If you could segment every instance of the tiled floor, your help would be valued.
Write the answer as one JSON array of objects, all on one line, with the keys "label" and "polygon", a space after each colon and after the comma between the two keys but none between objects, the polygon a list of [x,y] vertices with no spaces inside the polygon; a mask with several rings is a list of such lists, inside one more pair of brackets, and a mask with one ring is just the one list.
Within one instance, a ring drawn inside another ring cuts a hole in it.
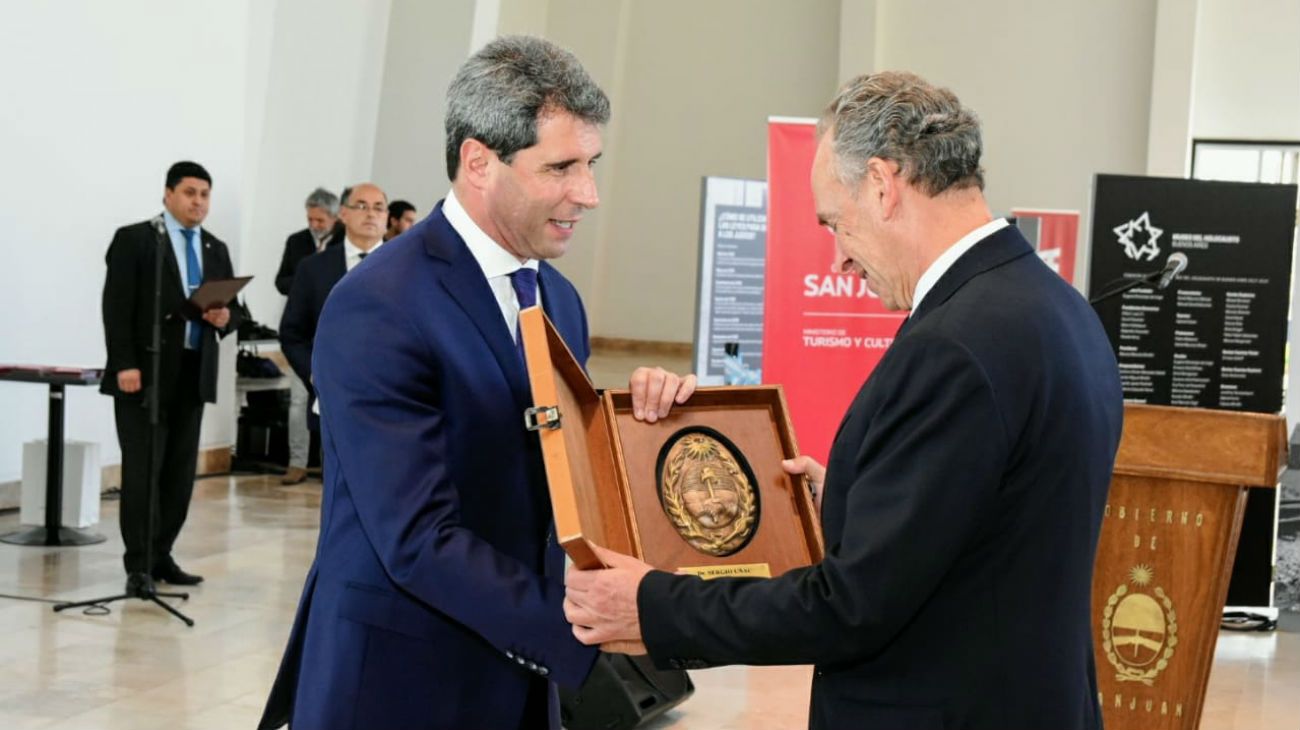
[{"label": "tiled floor", "polygon": [[[319,501],[317,482],[282,488],[275,477],[245,476],[205,479],[198,484],[189,522],[177,548],[181,565],[208,578],[180,607],[198,622],[190,629],[153,605],[135,601],[113,604],[111,615],[53,614],[48,605],[0,598],[0,729],[152,730],[156,728],[230,729],[254,727],[275,671],[315,543]],[[1300,705],[1300,634],[1221,636],[1202,727],[1217,730],[1265,730],[1296,727]],[[755,669],[735,667],[693,673],[697,696],[653,725],[660,730],[786,730],[805,726],[809,671],[804,667]],[[122,585],[116,502],[104,502],[100,530],[110,537],[105,544],[75,548],[26,548],[0,544],[0,593],[59,599],[79,599],[119,593]],[[599,386],[621,386],[634,364],[650,363],[681,369],[684,363],[672,359],[619,355],[593,359],[591,369]],[[0,533],[16,527],[17,513],[0,515]]]}]

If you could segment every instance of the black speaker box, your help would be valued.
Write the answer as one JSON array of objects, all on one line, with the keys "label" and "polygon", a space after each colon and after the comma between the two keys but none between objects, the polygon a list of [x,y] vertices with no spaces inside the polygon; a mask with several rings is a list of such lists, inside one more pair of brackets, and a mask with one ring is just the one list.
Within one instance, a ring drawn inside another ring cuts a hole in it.
[{"label": "black speaker box", "polygon": [[656,669],[649,657],[603,654],[597,661],[586,683],[577,692],[560,688],[562,725],[568,730],[630,730],[640,727],[689,698],[694,692],[694,685],[685,671]]}]

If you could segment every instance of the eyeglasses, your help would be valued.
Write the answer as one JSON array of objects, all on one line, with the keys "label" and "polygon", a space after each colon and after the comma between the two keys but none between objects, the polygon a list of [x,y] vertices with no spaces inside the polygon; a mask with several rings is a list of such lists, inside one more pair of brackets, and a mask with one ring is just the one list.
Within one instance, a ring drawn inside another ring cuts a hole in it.
[{"label": "eyeglasses", "polygon": [[342,206],[362,213],[369,211],[381,215],[385,214],[388,209],[387,205],[381,204],[376,204],[372,206],[368,206],[363,203],[358,203],[354,204],[349,204]]}]

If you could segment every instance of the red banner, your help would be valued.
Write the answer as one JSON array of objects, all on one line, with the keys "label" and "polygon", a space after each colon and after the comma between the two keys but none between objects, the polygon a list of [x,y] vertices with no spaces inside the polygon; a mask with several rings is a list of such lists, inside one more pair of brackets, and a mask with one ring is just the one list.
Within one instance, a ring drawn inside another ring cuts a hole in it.
[{"label": "red banner", "polygon": [[764,308],[762,381],[784,386],[800,451],[824,463],[836,431],[847,406],[890,345],[906,314],[886,310],[860,277],[832,273],[835,253],[833,235],[818,224],[809,180],[815,151],[815,126],[812,120],[770,120],[768,164],[769,202]]},{"label": "red banner", "polygon": [[1036,249],[1039,256],[1069,283],[1074,284],[1074,277],[1080,214],[1076,211],[1025,209],[1013,209],[1012,214],[1017,220],[1017,225]]}]

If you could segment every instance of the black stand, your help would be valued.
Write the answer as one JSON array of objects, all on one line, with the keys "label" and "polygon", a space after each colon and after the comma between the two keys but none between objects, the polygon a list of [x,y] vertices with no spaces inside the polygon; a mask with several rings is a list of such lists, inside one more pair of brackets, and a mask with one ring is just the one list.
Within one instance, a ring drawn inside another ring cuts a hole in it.
[{"label": "black stand", "polygon": [[71,608],[94,606],[99,606],[116,601],[134,598],[151,601],[170,613],[190,627],[194,626],[195,622],[172,606],[160,598],[179,598],[183,600],[188,600],[188,593],[178,593],[157,591],[153,583],[149,582],[129,584],[127,592],[117,595],[74,602],[57,603],[53,607],[53,611],[58,612]]},{"label": "black stand", "polygon": [[[61,378],[33,373],[28,378],[26,373],[14,373],[5,379],[33,382],[48,382],[49,386],[45,512],[44,526],[33,527],[0,536],[0,542],[30,546],[77,546],[105,542],[105,536],[61,525],[63,487],[64,417],[65,382],[58,382]],[[79,377],[75,379],[68,378],[71,384],[82,384],[87,382],[85,378]]]},{"label": "black stand", "polygon": [[146,561],[143,575],[135,574],[129,576],[126,591],[119,595],[76,602],[60,603],[53,606],[53,611],[58,612],[70,608],[103,604],[133,598],[152,601],[192,628],[194,621],[160,599],[177,598],[188,600],[188,593],[170,593],[157,591],[152,578],[153,558],[153,544],[156,528],[158,473],[159,390],[161,346],[161,297],[162,259],[166,252],[166,233],[159,219],[156,223],[157,243],[155,250],[152,335],[150,355],[153,381],[146,392],[150,420],[149,439],[149,473],[147,495]]},{"label": "black stand", "polygon": [[[1094,305],[1142,285],[1150,285],[1156,283],[1164,273],[1163,269],[1130,280],[1126,280],[1113,288],[1104,291],[1100,294],[1090,299],[1089,304]],[[1156,285],[1156,289],[1163,289],[1164,287]]]}]

